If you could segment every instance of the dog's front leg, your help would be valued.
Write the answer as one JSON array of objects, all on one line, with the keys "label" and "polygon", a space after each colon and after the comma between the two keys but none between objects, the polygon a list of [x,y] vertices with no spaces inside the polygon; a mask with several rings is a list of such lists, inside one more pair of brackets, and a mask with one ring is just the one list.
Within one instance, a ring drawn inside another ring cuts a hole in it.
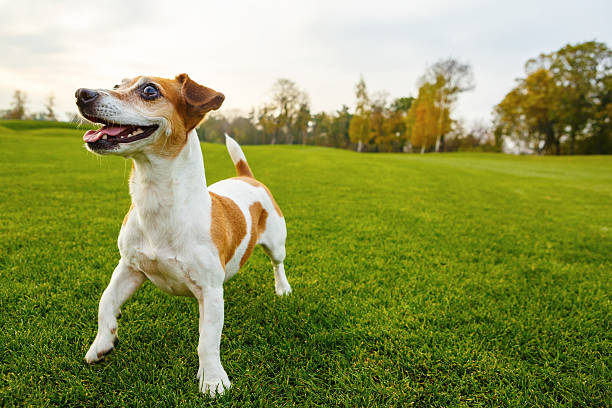
[{"label": "dog's front leg", "polygon": [[117,316],[120,312],[120,308],[127,299],[139,288],[146,278],[144,274],[127,266],[123,260],[120,260],[112,275],[111,280],[100,299],[98,315],[98,331],[95,339],[84,359],[89,363],[94,363],[103,359],[109,352],[113,350],[117,343]]},{"label": "dog's front leg", "polygon": [[207,286],[201,289],[201,296],[198,296],[200,318],[199,323],[199,342],[198,346],[199,364],[198,374],[200,391],[208,394],[213,397],[217,394],[221,394],[230,387],[230,381],[220,361],[220,343],[224,317],[223,287],[222,283],[217,287],[211,287]]}]

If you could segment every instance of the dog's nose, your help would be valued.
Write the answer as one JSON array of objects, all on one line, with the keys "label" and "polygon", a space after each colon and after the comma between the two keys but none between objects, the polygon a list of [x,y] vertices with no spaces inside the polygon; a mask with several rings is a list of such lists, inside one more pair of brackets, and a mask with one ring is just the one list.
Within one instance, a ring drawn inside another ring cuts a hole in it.
[{"label": "dog's nose", "polygon": [[88,104],[94,101],[98,98],[99,94],[97,91],[89,89],[83,88],[79,88],[75,93],[75,95],[77,99],[77,105],[81,106],[84,105]]}]

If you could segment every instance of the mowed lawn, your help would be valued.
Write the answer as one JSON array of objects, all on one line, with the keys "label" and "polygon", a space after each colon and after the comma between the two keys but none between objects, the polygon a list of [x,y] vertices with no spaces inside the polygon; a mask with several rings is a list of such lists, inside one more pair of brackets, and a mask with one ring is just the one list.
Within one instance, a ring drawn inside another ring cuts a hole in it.
[{"label": "mowed lawn", "polygon": [[[99,158],[85,151],[81,139],[82,131],[62,128],[25,130],[6,122],[0,133],[0,406],[26,405],[93,406],[398,406],[573,406],[604,407],[612,405],[612,157],[518,157],[488,154],[364,154],[324,148],[293,146],[243,147],[255,175],[269,186],[285,214],[288,227],[286,270],[294,294],[280,299],[274,293],[273,271],[262,251],[258,249],[240,273],[225,285],[225,323],[222,340],[222,362],[233,384],[230,392],[214,402],[197,392],[198,307],[194,299],[169,296],[147,282],[123,308],[119,328],[120,345],[102,364],[90,366],[82,360],[97,331],[97,303],[118,260],[117,235],[130,202],[128,191],[129,162],[119,158]],[[208,184],[235,175],[231,161],[223,145],[203,144]]]}]

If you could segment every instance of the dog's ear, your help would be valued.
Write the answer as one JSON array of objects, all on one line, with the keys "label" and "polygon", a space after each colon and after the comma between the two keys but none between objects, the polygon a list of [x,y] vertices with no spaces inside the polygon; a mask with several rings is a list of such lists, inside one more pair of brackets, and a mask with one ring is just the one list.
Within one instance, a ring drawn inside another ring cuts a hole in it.
[{"label": "dog's ear", "polygon": [[209,88],[201,85],[190,79],[187,74],[180,74],[175,78],[181,85],[181,92],[186,108],[185,125],[188,131],[197,126],[204,117],[207,112],[218,109],[222,104],[224,100],[224,95]]}]

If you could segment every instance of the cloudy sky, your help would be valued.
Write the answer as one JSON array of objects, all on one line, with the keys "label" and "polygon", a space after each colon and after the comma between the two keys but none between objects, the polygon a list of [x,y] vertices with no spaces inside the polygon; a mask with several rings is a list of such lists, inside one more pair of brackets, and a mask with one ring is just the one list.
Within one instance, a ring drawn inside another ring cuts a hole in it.
[{"label": "cloudy sky", "polygon": [[456,115],[467,120],[489,120],[492,108],[512,86],[514,79],[522,74],[524,61],[541,53],[555,50],[566,44],[595,39],[612,45],[612,1],[471,1],[334,1],[192,1],[55,1],[0,0],[0,109],[8,108],[15,88],[27,92],[30,111],[42,110],[42,99],[53,92],[59,113],[74,111],[74,90],[79,87],[110,87],[123,78],[144,74],[171,77],[185,71],[195,80],[225,93],[224,111],[240,110],[245,112],[267,100],[275,78],[291,78],[310,95],[313,111],[331,111],[345,104],[353,107],[355,82],[363,75],[370,91],[386,91],[391,98],[416,94],[416,80],[428,65],[442,58],[452,56],[472,64],[477,85],[474,91],[461,97]]}]

